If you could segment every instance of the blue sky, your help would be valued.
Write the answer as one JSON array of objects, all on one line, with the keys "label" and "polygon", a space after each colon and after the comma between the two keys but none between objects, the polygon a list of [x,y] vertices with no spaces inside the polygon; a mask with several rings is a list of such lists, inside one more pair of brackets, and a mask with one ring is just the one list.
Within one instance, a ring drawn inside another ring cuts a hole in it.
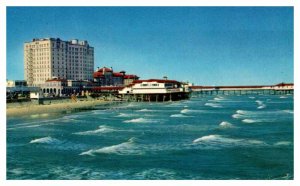
[{"label": "blue sky", "polygon": [[7,7],[7,79],[24,79],[23,56],[23,43],[34,38],[57,37],[66,40],[77,38],[81,40],[88,40],[91,46],[95,47],[95,68],[105,66],[112,67],[117,71],[123,70],[138,75],[143,79],[154,78],[161,78],[166,75],[171,79],[192,82],[199,85],[239,85],[272,84],[283,82],[293,82],[293,7],[288,7]]}]

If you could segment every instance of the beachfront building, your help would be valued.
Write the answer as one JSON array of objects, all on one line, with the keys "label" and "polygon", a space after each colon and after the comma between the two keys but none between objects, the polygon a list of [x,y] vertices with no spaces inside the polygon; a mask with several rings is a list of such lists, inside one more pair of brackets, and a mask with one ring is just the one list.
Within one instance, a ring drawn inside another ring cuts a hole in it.
[{"label": "beachfront building", "polygon": [[58,78],[54,79],[46,80],[44,84],[41,85],[42,92],[44,93],[45,97],[60,96],[62,94],[63,94],[64,87],[68,86],[67,85],[67,80],[63,79],[56,79]]},{"label": "beachfront building", "polygon": [[7,80],[6,83],[6,87],[27,87],[27,82],[24,80]]},{"label": "beachfront building", "polygon": [[294,88],[294,84],[292,83],[281,83],[277,84],[274,86],[271,87],[274,88],[276,90],[293,90]]},{"label": "beachfront building", "polygon": [[82,80],[86,80],[93,81],[94,57],[94,48],[89,45],[87,41],[79,41],[76,39],[69,41],[63,41],[58,38],[45,38],[43,39],[34,39],[30,42],[26,42],[24,45],[24,59],[25,79],[29,86],[40,86],[46,82],[54,77],[59,79]]},{"label": "beachfront building", "polygon": [[27,86],[27,82],[23,80],[7,80],[6,83],[6,96],[7,102],[16,101],[20,100],[21,99],[27,98],[31,98],[31,94],[29,93],[33,92],[37,94],[38,92],[39,94],[39,88],[37,87],[31,87]]},{"label": "beachfront building", "polygon": [[139,77],[135,75],[126,75],[126,71],[114,72],[112,68],[110,68],[104,67],[99,69],[93,74],[94,80],[94,82],[99,86],[122,86],[130,84],[132,81],[140,79],[139,78]]},{"label": "beachfront building", "polygon": [[124,75],[124,86],[126,86],[130,84],[134,81],[139,79],[140,78],[136,75],[130,74],[128,75]]},{"label": "beachfront building", "polygon": [[159,79],[151,79],[147,80],[136,80],[134,81],[130,84],[119,91],[119,94],[125,99],[133,99],[137,101],[171,101],[185,99],[189,97],[190,91],[190,90],[187,84],[179,82],[175,80]]},{"label": "beachfront building", "polygon": [[93,87],[93,83],[92,83],[88,81],[73,80],[69,80],[54,78],[55,79],[46,80],[46,82],[45,83],[41,85],[41,89],[45,97],[65,96],[69,96],[73,94],[79,94],[77,95],[83,94],[87,92]]}]

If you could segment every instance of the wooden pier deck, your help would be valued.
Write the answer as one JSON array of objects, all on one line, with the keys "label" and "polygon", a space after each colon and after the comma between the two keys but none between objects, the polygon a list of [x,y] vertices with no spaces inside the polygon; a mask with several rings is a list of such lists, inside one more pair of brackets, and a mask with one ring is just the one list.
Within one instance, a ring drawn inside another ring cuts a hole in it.
[{"label": "wooden pier deck", "polygon": [[191,89],[193,93],[211,95],[216,95],[220,94],[225,95],[242,95],[255,94],[272,95],[276,95],[293,94],[294,92],[294,84],[290,83],[279,83],[281,84],[271,85],[265,85],[245,86],[190,86]]}]

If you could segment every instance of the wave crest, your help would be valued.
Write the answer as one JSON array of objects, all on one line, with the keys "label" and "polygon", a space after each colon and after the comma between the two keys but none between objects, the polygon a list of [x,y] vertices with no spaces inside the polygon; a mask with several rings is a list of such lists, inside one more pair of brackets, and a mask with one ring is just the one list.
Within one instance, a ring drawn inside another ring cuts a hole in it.
[{"label": "wave crest", "polygon": [[187,117],[191,117],[193,116],[189,116],[181,114],[173,114],[169,117],[175,117],[180,118]]},{"label": "wave crest", "polygon": [[222,108],[222,105],[221,105],[217,103],[205,103],[205,106],[209,106],[215,108]]},{"label": "wave crest", "polygon": [[49,136],[48,137],[38,138],[30,141],[30,143],[34,143],[45,144],[53,144],[60,143],[61,141],[55,138],[53,138]]},{"label": "wave crest", "polygon": [[118,130],[109,127],[105,125],[102,125],[97,128],[99,129],[93,130],[92,130],[80,132],[73,133],[73,134],[80,135],[93,135],[101,133],[107,133],[115,131],[116,131]]},{"label": "wave crest", "polygon": [[193,144],[203,148],[213,149],[228,148],[236,146],[261,146],[268,145],[262,141],[253,139],[238,139],[230,138],[219,135],[207,135],[209,136],[205,136],[195,139],[193,142]]},{"label": "wave crest", "polygon": [[93,149],[83,152],[80,154],[78,155],[87,155],[94,156],[97,154],[109,154],[126,155],[140,155],[143,153],[139,150],[138,150],[134,144],[135,139],[134,138],[130,138],[129,140],[120,144],[110,146],[101,148],[99,149]]},{"label": "wave crest", "polygon": [[260,120],[250,119],[243,119],[242,122],[247,123],[255,123],[260,122]]},{"label": "wave crest", "polygon": [[232,123],[225,121],[223,121],[218,125],[222,128],[232,128],[233,126],[233,124],[230,124]]},{"label": "wave crest", "polygon": [[140,118],[135,118],[137,119],[125,120],[124,123],[157,123],[160,121],[152,119]]}]

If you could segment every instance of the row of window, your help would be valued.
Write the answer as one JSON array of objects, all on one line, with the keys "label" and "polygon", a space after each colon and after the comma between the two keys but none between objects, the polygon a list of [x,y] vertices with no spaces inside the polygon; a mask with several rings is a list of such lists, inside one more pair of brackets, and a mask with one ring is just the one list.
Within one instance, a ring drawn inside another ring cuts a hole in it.
[{"label": "row of window", "polygon": [[142,84],[140,85],[144,87],[149,86],[159,86],[159,84]]}]

